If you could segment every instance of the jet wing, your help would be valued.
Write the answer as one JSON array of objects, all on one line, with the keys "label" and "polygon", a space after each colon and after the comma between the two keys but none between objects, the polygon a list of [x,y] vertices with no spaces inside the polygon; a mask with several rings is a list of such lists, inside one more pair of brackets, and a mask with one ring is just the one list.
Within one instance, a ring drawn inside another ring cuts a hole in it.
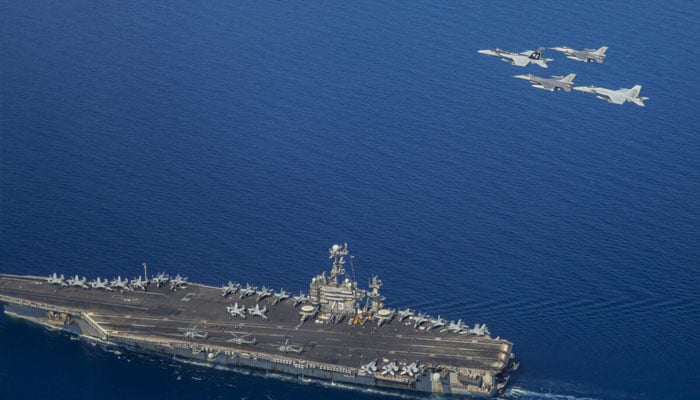
[{"label": "jet wing", "polygon": [[599,95],[599,96],[607,98],[609,102],[616,104],[621,104],[625,103],[626,99],[626,96],[622,94],[616,93],[618,92],[614,92],[607,95]]},{"label": "jet wing", "polygon": [[515,56],[513,57],[503,57],[510,59],[514,65],[523,67],[528,65],[530,61],[529,57],[523,56]]},{"label": "jet wing", "polygon": [[550,90],[554,90],[558,87],[563,87],[555,83],[550,81],[540,81],[535,83],[540,85],[545,89]]}]

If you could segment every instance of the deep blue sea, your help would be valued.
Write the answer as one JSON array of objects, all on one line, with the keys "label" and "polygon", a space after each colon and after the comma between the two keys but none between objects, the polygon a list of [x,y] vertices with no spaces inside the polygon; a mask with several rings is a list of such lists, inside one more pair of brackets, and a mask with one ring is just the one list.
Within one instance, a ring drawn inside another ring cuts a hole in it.
[{"label": "deep blue sea", "polygon": [[[381,275],[388,304],[487,324],[493,334],[511,340],[521,364],[506,399],[700,399],[700,46],[700,1],[314,1],[292,2],[246,1],[0,1],[0,6],[0,273],[47,275],[52,272],[94,276],[138,275],[145,260],[151,270],[185,274],[195,281],[219,285],[230,279],[297,291],[307,288],[311,276],[328,268],[327,248],[348,241],[362,286],[371,274]],[[263,378],[114,353],[2,316],[0,320],[0,399],[381,399],[384,395]],[[589,94],[540,91],[511,76],[516,74],[561,75],[573,72],[579,85],[593,84],[614,89],[642,84],[647,107],[608,104]],[[519,51],[560,44],[576,48],[609,46],[605,64],[578,63],[550,50],[550,69],[518,68],[476,51],[498,47]]]}]

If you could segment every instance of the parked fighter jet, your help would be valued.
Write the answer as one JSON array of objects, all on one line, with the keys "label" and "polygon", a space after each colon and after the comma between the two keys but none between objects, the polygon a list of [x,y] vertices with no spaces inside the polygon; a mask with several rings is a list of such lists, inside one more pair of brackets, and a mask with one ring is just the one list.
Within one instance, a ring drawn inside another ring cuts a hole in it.
[{"label": "parked fighter jet", "polygon": [[264,286],[259,290],[257,292],[257,296],[258,294],[257,301],[258,302],[259,302],[266,297],[268,297],[272,295],[272,290]]},{"label": "parked fighter jet", "polygon": [[283,289],[281,289],[280,292],[277,292],[272,295],[274,299],[272,304],[274,305],[284,300],[289,298],[289,293],[287,292]]},{"label": "parked fighter jet", "polygon": [[445,325],[447,321],[443,318],[439,316],[437,318],[429,320],[431,324],[430,324],[426,330],[427,331],[429,331],[433,329],[438,328],[445,326]]},{"label": "parked fighter jet", "polygon": [[233,317],[238,317],[243,319],[247,318],[245,313],[246,309],[244,305],[239,307],[237,302],[232,306],[227,306],[226,309],[229,314]]},{"label": "parked fighter jet", "polygon": [[139,277],[131,280],[130,284],[133,290],[138,289],[142,289],[140,290],[146,291],[146,287],[148,283],[148,281],[143,279],[140,275]]},{"label": "parked fighter jet", "polygon": [[222,297],[225,297],[236,292],[240,286],[240,284],[235,284],[231,281],[229,281],[228,284],[224,285],[221,287],[222,291]]},{"label": "parked fighter jet", "polygon": [[301,354],[304,350],[303,346],[289,344],[289,339],[286,339],[285,343],[283,344],[277,345],[273,344],[272,346],[278,347],[277,348],[277,350],[286,353],[292,352],[293,353]]},{"label": "parked fighter jet", "polygon": [[378,367],[377,366],[377,359],[374,359],[374,360],[360,366],[360,370],[370,375],[377,371]]},{"label": "parked fighter jet", "polygon": [[400,373],[400,375],[408,375],[411,377],[420,372],[420,370],[418,367],[418,361],[416,361],[412,363],[402,367]]},{"label": "parked fighter jet", "polygon": [[245,297],[253,295],[257,292],[257,288],[252,286],[248,283],[246,283],[246,287],[241,289],[240,289],[239,293],[241,298],[245,298]]},{"label": "parked fighter jet", "polygon": [[113,289],[117,289],[121,291],[126,291],[131,289],[128,286],[129,280],[127,279],[122,280],[120,276],[119,277],[115,279],[110,282],[110,287]]},{"label": "parked fighter jet", "polygon": [[192,338],[192,339],[196,338],[205,339],[208,337],[208,333],[197,329],[197,325],[194,326],[194,327],[185,331],[183,335],[187,338]]},{"label": "parked fighter jet", "polygon": [[419,313],[418,315],[414,316],[414,329],[415,329],[419,328],[422,323],[430,321],[430,319],[426,317],[425,313]]},{"label": "parked fighter jet", "polygon": [[67,286],[64,275],[62,273],[59,277],[55,272],[47,278],[47,283],[54,285]]},{"label": "parked fighter jet", "polygon": [[593,62],[602,63],[605,59],[605,53],[608,48],[609,47],[603,46],[598,49],[591,49],[577,50],[564,46],[558,47],[550,47],[549,49],[556,51],[562,52],[566,54],[566,58],[584,62]]},{"label": "parked fighter jet", "polygon": [[455,333],[459,333],[465,329],[466,328],[467,328],[461,319],[456,322],[452,321],[451,320],[448,326],[440,330],[441,333],[448,333],[446,332]]},{"label": "parked fighter jet", "polygon": [[242,345],[247,345],[254,346],[257,342],[255,336],[251,339],[247,339],[250,335],[246,333],[242,332],[230,332],[233,337],[234,338],[226,340],[226,342],[235,343],[233,344]]},{"label": "parked fighter jet", "polygon": [[262,318],[267,320],[268,318],[265,314],[267,311],[266,305],[261,309],[259,305],[260,304],[256,304],[254,308],[248,308],[247,310],[249,315],[258,316]]},{"label": "parked fighter jet", "polygon": [[113,289],[109,286],[109,282],[106,278],[103,282],[99,277],[89,282],[90,287],[94,289],[104,289],[108,291],[112,291]]},{"label": "parked fighter jet", "polygon": [[399,368],[395,360],[386,365],[382,366],[382,370],[381,374],[384,375],[390,374],[388,375],[394,376],[399,370]]},{"label": "parked fighter jet", "polygon": [[515,75],[514,77],[519,79],[528,80],[532,85],[532,87],[551,91],[562,90],[566,92],[570,92],[574,85],[573,80],[577,74],[570,73],[566,77],[562,76],[554,75],[550,78],[539,77],[531,74],[521,75]]},{"label": "parked fighter jet", "polygon": [[459,333],[462,334],[471,334],[475,335],[480,336],[490,335],[490,333],[485,323],[481,325],[477,323],[476,323],[474,327],[475,328],[468,328]]},{"label": "parked fighter jet", "polygon": [[532,63],[544,68],[548,68],[547,63],[554,59],[542,58],[542,54],[545,48],[541,47],[534,51],[529,50],[519,53],[514,53],[497,48],[492,50],[479,50],[478,53],[498,57],[502,60],[510,63],[516,66],[523,67]]},{"label": "parked fighter jet", "polygon": [[155,283],[157,286],[157,288],[159,288],[166,283],[168,283],[170,279],[170,277],[164,273],[161,272],[151,279],[151,282]]},{"label": "parked fighter jet", "polygon": [[306,295],[302,292],[300,292],[299,295],[295,296],[292,297],[293,303],[293,307],[297,307],[300,304],[305,303],[309,301],[309,296]]},{"label": "parked fighter jet", "polygon": [[403,310],[400,310],[398,314],[399,316],[399,322],[403,322],[405,319],[414,315],[413,311],[410,310],[410,308],[407,308]]},{"label": "parked fighter jet", "polygon": [[84,276],[81,280],[78,275],[75,275],[74,277],[67,280],[66,282],[68,286],[79,287],[87,289],[90,287],[86,284],[86,279]]},{"label": "parked fighter jet", "polygon": [[175,278],[173,278],[170,282],[170,290],[174,291],[181,287],[186,286],[188,278],[184,277],[179,274],[177,274]]},{"label": "parked fighter jet", "polygon": [[580,86],[573,89],[582,92],[597,94],[597,98],[602,99],[614,104],[622,104],[626,102],[632,102],[640,107],[644,107],[644,101],[648,100],[648,97],[640,97],[639,94],[641,90],[641,85],[636,85],[630,89],[622,88],[617,90],[613,90],[600,87],[590,86],[582,87]]}]

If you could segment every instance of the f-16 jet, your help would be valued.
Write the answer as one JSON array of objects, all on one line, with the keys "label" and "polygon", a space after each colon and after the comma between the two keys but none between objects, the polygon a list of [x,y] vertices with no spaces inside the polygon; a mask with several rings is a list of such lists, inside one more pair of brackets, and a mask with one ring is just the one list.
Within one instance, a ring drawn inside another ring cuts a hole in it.
[{"label": "f-16 jet", "polygon": [[241,298],[244,298],[253,295],[257,292],[257,288],[253,286],[252,286],[248,283],[246,283],[246,287],[240,289],[239,293]]},{"label": "f-16 jet", "polygon": [[251,339],[247,339],[250,335],[246,333],[242,332],[230,332],[233,337],[233,338],[226,340],[226,342],[235,343],[233,344],[242,345],[247,345],[254,346],[257,342],[255,336]]},{"label": "f-16 jet", "polygon": [[598,49],[591,49],[577,50],[564,46],[557,47],[551,47],[548,49],[561,52],[565,54],[567,58],[578,61],[585,62],[593,62],[602,63],[605,59],[605,53],[608,48],[609,47],[603,46]]},{"label": "f-16 jet", "polygon": [[641,85],[636,85],[630,89],[622,88],[617,90],[613,90],[600,87],[590,86],[583,86],[575,87],[574,90],[583,92],[596,94],[598,99],[602,99],[614,104],[622,104],[626,102],[631,102],[641,107],[644,107],[644,101],[648,100],[648,97],[640,97],[639,94],[641,90]]},{"label": "f-16 jet", "polygon": [[121,291],[126,291],[131,289],[128,287],[129,281],[128,279],[124,279],[122,280],[120,276],[118,278],[114,279],[110,282],[110,287],[113,289],[117,289]]},{"label": "f-16 jet", "polygon": [[491,50],[479,50],[478,53],[491,56],[497,56],[502,60],[510,63],[515,66],[524,67],[530,64],[535,64],[543,68],[548,68],[547,63],[554,60],[547,58],[543,58],[542,55],[545,47],[541,47],[536,50],[529,50],[518,53],[508,51],[498,48]]},{"label": "f-16 jet", "polygon": [[109,286],[109,282],[107,279],[103,280],[102,281],[99,277],[89,282],[90,287],[94,289],[103,289],[108,291],[112,291],[113,289]]},{"label": "f-16 jet", "polygon": [[272,295],[273,293],[274,292],[270,289],[264,286],[257,292],[258,297],[257,298],[257,302],[259,302],[263,299]]},{"label": "f-16 jet", "polygon": [[309,296],[306,295],[302,292],[300,292],[299,295],[295,296],[292,297],[293,303],[293,307],[297,307],[300,304],[305,303],[309,301]]},{"label": "f-16 jet", "polygon": [[64,275],[62,273],[59,277],[55,272],[47,278],[47,283],[54,285],[67,286]]},{"label": "f-16 jet", "polygon": [[238,317],[243,319],[247,318],[245,313],[246,309],[245,306],[240,306],[240,308],[237,302],[232,306],[227,306],[226,309],[229,314],[233,317]]},{"label": "f-16 jet", "polygon": [[255,316],[258,316],[266,320],[269,318],[264,314],[268,311],[267,310],[266,306],[265,306],[261,309],[259,304],[256,304],[254,308],[247,308],[248,314]]},{"label": "f-16 jet", "polygon": [[68,286],[79,287],[87,289],[90,287],[86,284],[86,279],[84,276],[81,280],[78,275],[75,275],[74,277],[67,280],[66,282]]},{"label": "f-16 jet", "polygon": [[184,277],[177,273],[176,277],[171,280],[170,281],[170,291],[174,291],[181,287],[186,286],[188,279],[187,277]]},{"label": "f-16 jet", "polygon": [[229,281],[228,284],[224,285],[221,287],[222,291],[222,297],[225,297],[236,292],[240,286],[239,284],[235,284],[231,281]]},{"label": "f-16 jet", "polygon": [[573,79],[575,78],[576,74],[571,73],[566,76],[562,76],[554,75],[550,78],[539,77],[531,74],[521,75],[514,75],[514,78],[527,80],[532,84],[531,86],[535,88],[552,91],[562,90],[569,93],[574,86]]},{"label": "f-16 jet", "polygon": [[164,273],[161,272],[151,279],[151,282],[155,283],[157,287],[158,288],[159,288],[166,283],[168,283],[170,279],[170,277]]},{"label": "f-16 jet", "polygon": [[130,283],[132,289],[140,289],[144,291],[146,291],[146,287],[148,283],[148,281],[143,279],[140,275],[136,278],[131,280]]},{"label": "f-16 jet", "polygon": [[290,297],[288,292],[287,292],[283,289],[280,290],[280,291],[273,294],[274,299],[272,304],[274,305]]}]

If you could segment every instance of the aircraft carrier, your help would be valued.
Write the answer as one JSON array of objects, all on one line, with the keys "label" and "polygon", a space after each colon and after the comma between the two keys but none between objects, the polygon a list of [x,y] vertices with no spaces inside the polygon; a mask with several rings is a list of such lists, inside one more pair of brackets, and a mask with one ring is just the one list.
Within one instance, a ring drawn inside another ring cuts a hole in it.
[{"label": "aircraft carrier", "polygon": [[345,264],[350,258],[346,245],[332,245],[329,254],[332,269],[312,278],[308,292],[292,296],[284,290],[277,291],[231,282],[220,287],[190,283],[183,276],[149,275],[145,263],[143,275],[135,279],[89,280],[77,276],[68,279],[55,273],[48,277],[0,275],[0,298],[5,314],[78,335],[85,339],[183,361],[234,369],[257,369],[273,376],[281,374],[342,385],[365,386],[422,392],[476,396],[493,396],[503,392],[511,371],[517,368],[510,341],[491,337],[486,325],[467,326],[461,321],[447,321],[408,309],[396,310],[384,306],[384,297],[380,294],[381,280],[375,276],[370,281],[368,289],[363,289],[345,273]]}]

